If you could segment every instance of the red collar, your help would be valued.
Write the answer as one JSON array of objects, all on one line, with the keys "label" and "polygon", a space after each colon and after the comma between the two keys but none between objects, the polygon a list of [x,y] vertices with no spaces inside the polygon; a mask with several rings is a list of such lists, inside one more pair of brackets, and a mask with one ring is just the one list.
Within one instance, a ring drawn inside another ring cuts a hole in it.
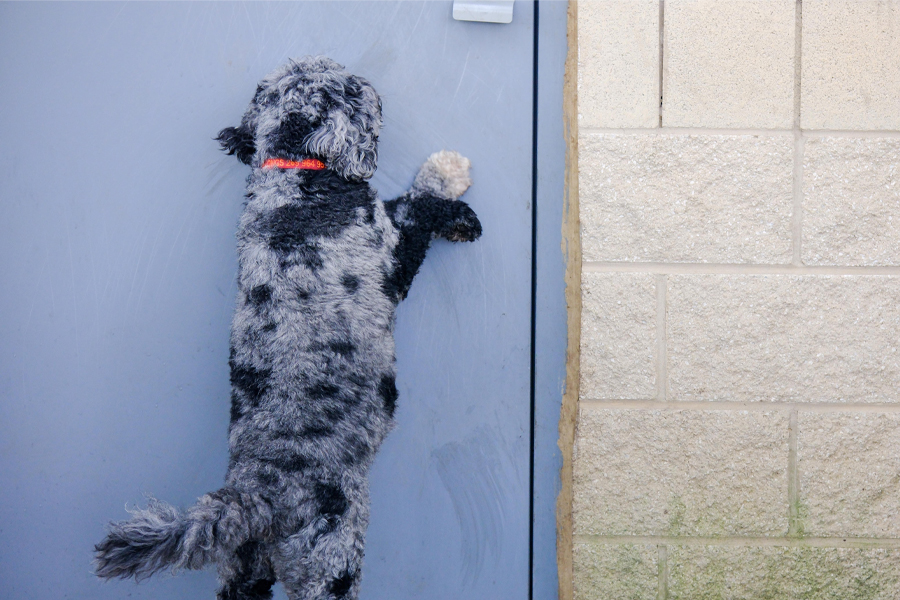
[{"label": "red collar", "polygon": [[268,158],[261,166],[262,169],[280,168],[281,169],[294,169],[323,170],[327,166],[321,161],[317,159],[307,158],[297,161],[280,158]]}]

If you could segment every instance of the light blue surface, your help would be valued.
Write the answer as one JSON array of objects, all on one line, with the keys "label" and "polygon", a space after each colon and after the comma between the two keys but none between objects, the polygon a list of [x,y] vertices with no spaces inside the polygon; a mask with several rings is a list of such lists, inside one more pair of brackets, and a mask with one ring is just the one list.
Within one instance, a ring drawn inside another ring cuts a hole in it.
[{"label": "light blue surface", "polygon": [[534,525],[533,598],[539,600],[558,598],[558,582],[556,540],[556,501],[561,487],[560,476],[562,457],[558,444],[561,401],[565,386],[567,335],[567,320],[565,290],[565,257],[562,250],[562,229],[566,148],[563,124],[563,83],[567,44],[567,1],[541,1],[539,5],[539,17],[537,123],[536,250],[535,322]]},{"label": "light blue surface", "polygon": [[[382,95],[385,120],[376,186],[386,198],[404,191],[427,154],[444,147],[472,158],[474,186],[465,196],[484,224],[485,236],[474,244],[435,243],[397,317],[399,427],[390,435],[372,471],[372,514],[363,579],[362,599],[527,598],[528,583],[530,274],[531,244],[532,4],[518,1],[512,25],[454,22],[450,3],[0,3],[0,173],[2,280],[0,318],[0,598],[213,598],[213,571],[158,576],[143,583],[98,581],[91,575],[91,551],[108,520],[126,518],[125,504],[142,503],[145,491],[182,507],[221,485],[227,462],[228,387],[228,332],[235,291],[234,234],[248,168],[221,153],[212,139],[223,126],[236,125],[259,79],[290,56],[325,53],[371,81]],[[558,454],[538,459],[540,561],[550,569],[547,511],[558,481]],[[539,379],[539,453],[555,435],[559,398],[552,364]],[[559,334],[538,326],[558,363]],[[537,576],[555,594],[555,572]],[[558,254],[547,268],[561,280]],[[559,310],[550,284],[548,310]]]}]

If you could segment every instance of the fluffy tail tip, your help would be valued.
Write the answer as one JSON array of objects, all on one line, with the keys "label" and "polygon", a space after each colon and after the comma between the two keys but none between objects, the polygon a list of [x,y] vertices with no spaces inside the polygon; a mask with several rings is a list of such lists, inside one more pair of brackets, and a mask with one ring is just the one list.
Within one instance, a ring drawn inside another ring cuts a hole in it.
[{"label": "fluffy tail tip", "polygon": [[184,530],[178,511],[169,505],[151,498],[147,510],[131,510],[133,517],[129,520],[110,524],[108,534],[105,539],[95,546],[95,575],[104,579],[134,577],[137,581],[148,577],[177,561],[179,544]]}]

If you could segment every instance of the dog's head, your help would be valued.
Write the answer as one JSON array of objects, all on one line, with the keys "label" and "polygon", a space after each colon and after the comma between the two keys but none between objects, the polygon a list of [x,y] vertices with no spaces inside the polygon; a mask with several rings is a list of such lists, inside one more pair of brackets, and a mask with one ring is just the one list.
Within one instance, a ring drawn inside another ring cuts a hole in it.
[{"label": "dog's head", "polygon": [[325,57],[306,57],[298,60],[292,60],[263,79],[239,126],[222,129],[217,138],[227,154],[235,154],[240,161],[251,166],[259,166],[268,158],[282,158],[293,160],[315,157],[346,179],[359,181],[372,177],[376,167],[378,134],[382,123],[380,97],[366,80],[348,73],[341,65]]}]

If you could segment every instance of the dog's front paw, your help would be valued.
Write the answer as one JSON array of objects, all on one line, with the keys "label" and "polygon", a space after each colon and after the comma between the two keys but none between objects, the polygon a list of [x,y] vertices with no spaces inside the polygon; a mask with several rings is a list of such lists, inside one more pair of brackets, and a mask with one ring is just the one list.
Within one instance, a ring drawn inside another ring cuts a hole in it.
[{"label": "dog's front paw", "polygon": [[442,198],[454,200],[462,195],[472,183],[469,173],[471,164],[469,160],[457,152],[444,150],[431,155],[421,168],[414,182],[413,189]]},{"label": "dog's front paw", "polygon": [[469,242],[478,239],[482,233],[482,227],[475,213],[465,202],[459,201],[452,201],[450,212],[450,217],[438,233],[439,236],[454,242]]}]

